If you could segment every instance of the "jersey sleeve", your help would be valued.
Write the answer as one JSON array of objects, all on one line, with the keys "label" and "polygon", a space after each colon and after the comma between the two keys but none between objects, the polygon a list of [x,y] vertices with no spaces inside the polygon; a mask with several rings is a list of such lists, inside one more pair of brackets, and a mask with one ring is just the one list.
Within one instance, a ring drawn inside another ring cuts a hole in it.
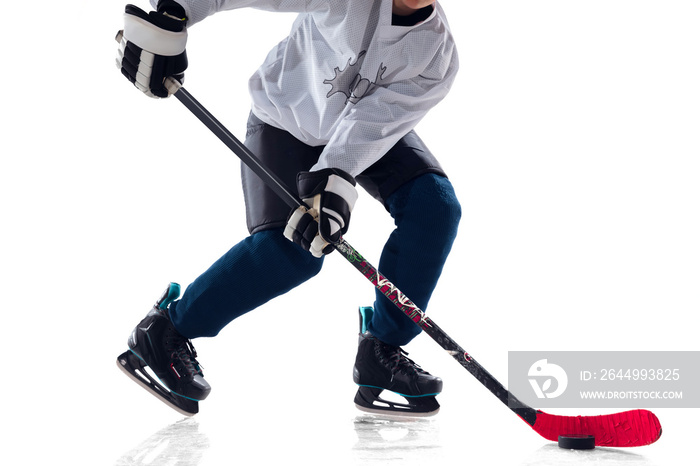
[{"label": "jersey sleeve", "polygon": [[404,136],[413,129],[424,116],[447,95],[454,81],[458,68],[458,56],[453,46],[434,58],[430,66],[414,77],[386,83],[378,80],[373,90],[356,103],[339,123],[313,170],[328,168],[340,168],[353,176],[357,176],[381,158]]},{"label": "jersey sleeve", "polygon": [[[307,12],[324,8],[327,1],[315,0],[176,0],[185,10],[188,20],[188,26],[198,23],[207,17],[221,11],[237,9],[249,7],[263,10],[285,12]],[[156,8],[158,0],[150,0],[151,5]]]}]

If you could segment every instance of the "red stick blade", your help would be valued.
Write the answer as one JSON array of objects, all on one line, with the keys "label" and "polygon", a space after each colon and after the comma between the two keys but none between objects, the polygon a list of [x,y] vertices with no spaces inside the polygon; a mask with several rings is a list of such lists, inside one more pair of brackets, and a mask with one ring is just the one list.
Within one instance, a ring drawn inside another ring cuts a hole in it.
[{"label": "red stick blade", "polygon": [[594,435],[596,446],[625,447],[631,447],[648,445],[658,440],[663,430],[658,419],[651,411],[639,409],[612,414],[592,416],[564,416],[552,415],[539,411],[533,429],[546,439],[556,442],[559,435]]}]

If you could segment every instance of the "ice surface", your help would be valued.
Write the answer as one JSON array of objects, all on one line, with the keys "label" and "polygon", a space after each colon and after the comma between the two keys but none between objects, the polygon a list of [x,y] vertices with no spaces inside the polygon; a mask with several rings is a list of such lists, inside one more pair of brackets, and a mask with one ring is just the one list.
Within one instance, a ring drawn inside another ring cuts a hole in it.
[{"label": "ice surface", "polygon": [[614,466],[652,466],[660,464],[644,456],[643,451],[640,452],[602,447],[597,447],[593,450],[564,450],[560,448],[555,444],[547,444],[540,448],[522,462],[519,466],[566,466],[596,464]]},{"label": "ice surface", "polygon": [[162,429],[150,436],[141,443],[120,457],[114,465],[118,466],[159,465],[198,465],[209,449],[210,445],[207,435],[199,431],[199,422],[194,418],[185,418]]},{"label": "ice surface", "polygon": [[[307,464],[373,465],[414,465],[507,464],[523,466],[607,465],[612,466],[660,466],[678,460],[677,455],[661,457],[666,459],[658,463],[659,448],[654,447],[627,449],[598,447],[594,450],[578,451],[561,449],[556,444],[531,438],[527,448],[516,438],[494,436],[479,438],[464,438],[455,445],[453,435],[445,435],[446,431],[465,430],[458,425],[451,425],[439,417],[408,420],[361,414],[351,419],[339,416],[344,422],[329,422],[317,426],[322,430],[330,430],[334,433],[329,437],[301,422],[279,416],[276,421],[291,428],[284,440],[274,435],[279,426],[269,425],[270,429],[242,437],[221,424],[214,425],[196,418],[181,419],[151,434],[117,459],[113,466],[139,466],[152,465],[193,466],[235,463],[240,464],[277,464],[288,461],[303,461]],[[529,437],[524,424],[517,435],[522,439]],[[228,441],[217,441],[226,437]],[[344,429],[336,429],[342,424]]]}]

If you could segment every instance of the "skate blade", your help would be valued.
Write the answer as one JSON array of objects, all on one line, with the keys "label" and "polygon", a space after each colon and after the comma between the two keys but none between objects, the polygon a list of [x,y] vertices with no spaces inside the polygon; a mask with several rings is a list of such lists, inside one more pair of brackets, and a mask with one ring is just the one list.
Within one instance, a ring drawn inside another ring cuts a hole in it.
[{"label": "skate blade", "polygon": [[130,349],[120,355],[117,359],[117,367],[128,377],[145,389],[149,393],[182,415],[190,417],[198,413],[198,402],[178,395],[172,392],[166,388],[146,371],[146,364],[134,353]]},{"label": "skate blade", "polygon": [[360,386],[355,397],[355,406],[361,411],[376,415],[405,418],[410,417],[430,417],[436,415],[439,411],[441,407],[434,396],[414,397],[409,397],[397,394],[406,400],[406,403],[391,401],[384,399],[379,396],[384,390],[379,388]]}]

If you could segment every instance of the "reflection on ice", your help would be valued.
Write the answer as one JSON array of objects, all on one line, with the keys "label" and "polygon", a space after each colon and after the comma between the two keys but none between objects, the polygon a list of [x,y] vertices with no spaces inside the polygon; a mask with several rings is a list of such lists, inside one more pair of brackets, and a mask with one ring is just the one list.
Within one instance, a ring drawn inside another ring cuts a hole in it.
[{"label": "reflection on ice", "polygon": [[521,466],[559,466],[576,465],[599,464],[609,466],[655,466],[656,463],[641,455],[628,450],[615,448],[597,447],[592,450],[565,450],[552,443],[545,445],[536,451],[521,464]]},{"label": "reflection on ice", "polygon": [[395,462],[403,465],[413,463],[424,464],[428,461],[435,461],[442,457],[442,451],[438,421],[430,418],[404,418],[376,415],[362,415],[356,417],[354,423],[355,430],[358,440],[353,449],[355,459],[358,464],[387,464],[387,462]]},{"label": "reflection on ice", "polygon": [[194,418],[186,418],[164,428],[155,433],[140,444],[125,454],[117,461],[116,466],[143,466],[147,465],[160,466],[198,466],[204,454],[209,447],[209,440],[206,434],[199,432],[199,425]]},{"label": "reflection on ice", "polygon": [[114,466],[202,466],[228,464],[255,465],[286,464],[291,461],[310,465],[367,466],[378,465],[424,466],[428,464],[451,466],[474,464],[500,464],[526,466],[604,465],[609,466],[658,466],[646,456],[646,450],[597,447],[593,450],[579,451],[562,449],[550,442],[535,450],[530,450],[531,442],[507,442],[523,432],[519,424],[499,435],[487,432],[482,435],[461,417],[439,416],[427,418],[406,418],[353,413],[346,417],[337,413],[325,417],[322,413],[298,416],[240,413],[233,423],[230,418],[218,416],[181,419],[152,434],[119,458]]}]

